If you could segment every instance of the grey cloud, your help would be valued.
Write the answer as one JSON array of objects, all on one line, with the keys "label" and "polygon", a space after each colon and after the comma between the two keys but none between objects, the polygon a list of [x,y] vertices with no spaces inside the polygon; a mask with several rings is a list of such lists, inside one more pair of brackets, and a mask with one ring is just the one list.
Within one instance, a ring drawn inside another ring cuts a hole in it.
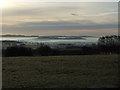
[{"label": "grey cloud", "polygon": [[[23,30],[27,32],[27,31],[36,30],[45,30],[43,31],[48,30],[64,30],[62,31],[66,30],[70,31],[68,30],[76,30],[85,29],[89,30],[94,29],[104,29],[111,28],[109,29],[113,28],[117,28],[119,26],[116,24],[98,24],[94,23],[88,24],[84,25],[86,24],[82,24],[82,22],[84,22],[83,20],[81,23],[75,22],[71,22],[73,21],[69,22],[61,21],[56,22],[58,21],[54,22],[28,22],[21,24],[9,26],[4,25],[6,26],[3,26],[3,31],[4,29],[7,30]],[[87,22],[86,20],[85,22]],[[90,21],[88,22],[90,23]]]},{"label": "grey cloud", "polygon": [[71,13],[72,16],[79,16],[79,14]]}]

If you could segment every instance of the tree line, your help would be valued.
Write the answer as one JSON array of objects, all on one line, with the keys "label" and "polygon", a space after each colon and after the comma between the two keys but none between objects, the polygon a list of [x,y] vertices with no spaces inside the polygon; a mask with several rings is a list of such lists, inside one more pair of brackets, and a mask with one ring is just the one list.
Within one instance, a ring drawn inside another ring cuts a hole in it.
[{"label": "tree line", "polygon": [[98,44],[97,45],[87,46],[89,45],[81,46],[75,46],[77,47],[73,46],[67,47],[64,49],[55,48],[51,48],[50,46],[43,44],[38,47],[39,48],[33,49],[28,47],[22,46],[17,46],[7,47],[7,48],[2,50],[2,54],[4,54],[1,56],[48,56],[63,55],[84,55],[99,54],[116,54],[120,53],[120,36],[113,35],[111,36],[104,36],[99,38],[98,40]]}]

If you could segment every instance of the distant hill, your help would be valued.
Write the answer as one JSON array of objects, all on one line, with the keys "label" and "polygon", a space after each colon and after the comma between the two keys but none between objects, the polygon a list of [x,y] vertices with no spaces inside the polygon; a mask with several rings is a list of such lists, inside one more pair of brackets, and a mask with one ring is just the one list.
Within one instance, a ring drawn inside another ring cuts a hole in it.
[{"label": "distant hill", "polygon": [[20,35],[0,35],[2,37],[37,37],[39,36],[32,35],[32,36]]},{"label": "distant hill", "polygon": [[4,35],[0,35],[0,37],[33,37],[46,38],[52,38],[50,39],[55,38],[53,39],[58,38],[67,38],[74,39],[78,39],[86,37],[95,37],[93,36],[55,36],[57,35],[53,36],[45,36],[33,35],[28,36],[26,35],[15,35],[8,34]]}]

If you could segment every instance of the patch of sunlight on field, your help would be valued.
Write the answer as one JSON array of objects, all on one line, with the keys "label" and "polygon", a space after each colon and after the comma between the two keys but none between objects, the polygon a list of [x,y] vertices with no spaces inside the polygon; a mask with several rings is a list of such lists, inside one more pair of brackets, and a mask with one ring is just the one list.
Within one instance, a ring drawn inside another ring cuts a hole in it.
[{"label": "patch of sunlight on field", "polygon": [[56,87],[65,88],[75,88],[102,87],[117,87],[118,85],[118,55],[83,55],[79,56],[51,56],[31,57],[3,57],[3,88],[17,88],[21,87],[28,88],[52,88]]}]

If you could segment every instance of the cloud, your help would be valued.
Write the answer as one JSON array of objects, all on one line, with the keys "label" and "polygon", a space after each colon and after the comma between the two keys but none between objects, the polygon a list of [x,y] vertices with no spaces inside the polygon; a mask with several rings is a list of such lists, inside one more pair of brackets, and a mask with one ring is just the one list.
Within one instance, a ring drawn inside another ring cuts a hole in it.
[{"label": "cloud", "polygon": [[103,16],[114,15],[118,15],[118,12],[105,12],[107,13],[103,13],[93,14],[87,14],[89,15],[85,14],[81,16],[95,17]]},{"label": "cloud", "polygon": [[79,16],[79,14],[71,13],[72,16]]},{"label": "cloud", "polygon": [[[14,25],[19,23],[19,24],[24,22],[45,21],[55,19],[53,20],[59,21],[59,20],[63,21],[80,20],[91,20],[98,23],[106,23],[104,24],[111,22],[112,24],[116,22],[117,22],[117,18],[113,15],[117,15],[117,7],[114,6],[117,4],[113,3],[39,3],[35,2],[37,3],[15,3],[15,5],[14,6],[9,8],[5,8],[5,10],[3,10],[3,23],[10,25],[14,24]],[[113,9],[112,10],[112,11],[109,10]]]},{"label": "cloud", "polygon": [[47,22],[28,22],[16,25],[12,25],[8,26],[4,25],[3,27],[3,31],[4,29],[6,30],[10,30],[8,29],[15,30],[23,30],[27,32],[27,31],[36,30],[44,30],[42,31],[49,30],[56,30],[54,31],[61,30],[69,30],[67,31],[72,30],[78,30],[85,29],[89,30],[96,29],[104,29],[108,28],[106,29],[111,28],[109,29],[113,28],[117,28],[119,26],[116,24],[97,24],[93,22],[88,21],[88,22],[89,23],[85,24],[87,21],[80,21],[82,22],[78,21],[80,22],[76,21],[78,22],[73,21],[69,22],[61,21],[56,21],[52,22],[48,21],[49,22],[45,21]]},{"label": "cloud", "polygon": [[[15,5],[14,6],[9,8],[5,8],[5,10],[3,10],[3,23],[2,21],[3,27],[3,33],[4,31],[9,32],[20,32],[20,31],[24,33],[29,31],[29,32],[33,33],[36,31],[44,32],[48,31],[52,31],[53,30],[55,34],[56,32],[61,30],[64,34],[64,31],[69,32],[70,30],[73,31],[72,34],[75,30],[79,30],[78,31],[86,29],[91,31],[94,30],[107,29],[106,31],[109,29],[117,28],[118,19],[117,18],[117,11],[118,7],[116,6],[118,3],[77,3],[39,3],[35,2],[37,3],[15,3]],[[94,34],[94,31],[93,32]]]}]

